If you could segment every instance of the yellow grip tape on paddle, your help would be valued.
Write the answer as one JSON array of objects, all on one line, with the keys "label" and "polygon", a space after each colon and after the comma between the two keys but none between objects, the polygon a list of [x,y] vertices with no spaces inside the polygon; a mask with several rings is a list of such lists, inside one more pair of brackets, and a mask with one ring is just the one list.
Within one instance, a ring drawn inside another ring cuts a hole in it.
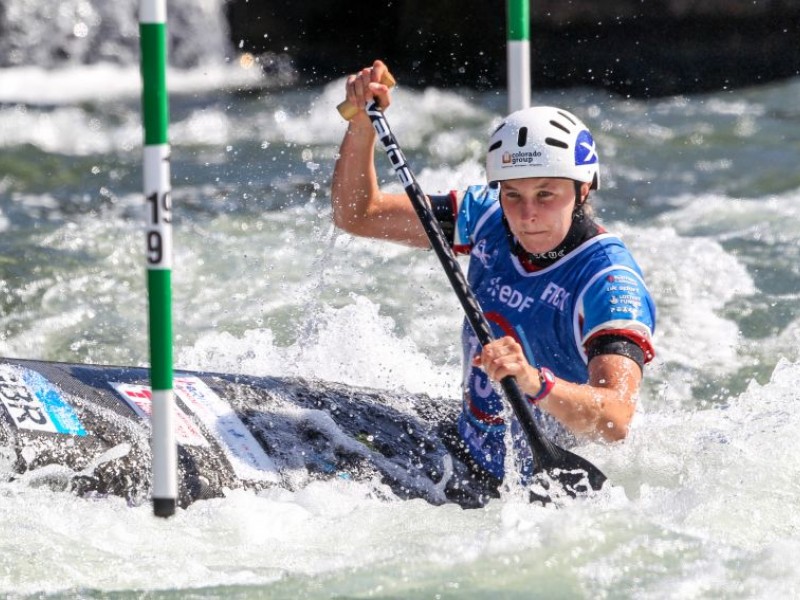
[{"label": "yellow grip tape on paddle", "polygon": [[[343,118],[349,121],[358,113],[359,108],[352,104],[348,99],[338,104],[337,109]],[[390,88],[395,86],[396,82],[393,76],[386,70],[380,80],[380,83]]]}]

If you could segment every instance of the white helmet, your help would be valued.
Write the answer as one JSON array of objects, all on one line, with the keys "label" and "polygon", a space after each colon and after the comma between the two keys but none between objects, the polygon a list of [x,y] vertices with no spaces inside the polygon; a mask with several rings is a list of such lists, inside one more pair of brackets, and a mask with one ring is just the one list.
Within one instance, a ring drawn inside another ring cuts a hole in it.
[{"label": "white helmet", "polygon": [[547,177],[566,178],[581,182],[591,182],[591,189],[599,189],[599,161],[592,135],[582,121],[568,111],[553,107],[540,106],[519,110],[506,117],[490,138],[486,166],[487,178],[490,183],[499,181],[532,177]]}]

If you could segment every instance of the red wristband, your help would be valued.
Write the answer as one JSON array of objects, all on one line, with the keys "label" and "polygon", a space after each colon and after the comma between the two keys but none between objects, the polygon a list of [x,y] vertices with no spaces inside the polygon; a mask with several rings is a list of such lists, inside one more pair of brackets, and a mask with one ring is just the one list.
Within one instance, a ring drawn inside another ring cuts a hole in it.
[{"label": "red wristband", "polygon": [[532,404],[536,404],[550,394],[555,384],[555,376],[547,367],[540,367],[539,370],[540,390],[533,396],[527,394],[527,398]]}]

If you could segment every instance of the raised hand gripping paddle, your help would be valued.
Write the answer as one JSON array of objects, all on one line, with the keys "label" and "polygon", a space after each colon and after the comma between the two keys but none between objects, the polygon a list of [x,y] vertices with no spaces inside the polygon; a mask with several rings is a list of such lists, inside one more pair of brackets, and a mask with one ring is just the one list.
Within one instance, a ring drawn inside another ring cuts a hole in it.
[{"label": "raised hand gripping paddle", "polygon": [[[535,421],[531,406],[524,398],[514,377],[509,376],[500,381],[504,394],[524,432],[532,453],[535,478],[531,499],[545,503],[555,496],[566,494],[573,497],[594,490],[600,490],[607,477],[595,466],[587,460],[554,444],[542,434]],[[494,338],[489,325],[422,190],[409,166],[398,144],[380,107],[374,101],[368,104],[366,111],[382,145],[418,216],[429,240],[441,263],[449,280],[461,303],[467,319],[482,345],[490,343]],[[552,489],[551,483],[559,484],[562,490]]]},{"label": "raised hand gripping paddle", "polygon": [[[352,104],[349,100],[346,100],[337,105],[337,109],[342,117],[346,120],[351,120],[357,113],[360,108]],[[390,88],[395,86],[396,82],[393,76],[387,71],[385,71],[380,79],[380,83]]]}]

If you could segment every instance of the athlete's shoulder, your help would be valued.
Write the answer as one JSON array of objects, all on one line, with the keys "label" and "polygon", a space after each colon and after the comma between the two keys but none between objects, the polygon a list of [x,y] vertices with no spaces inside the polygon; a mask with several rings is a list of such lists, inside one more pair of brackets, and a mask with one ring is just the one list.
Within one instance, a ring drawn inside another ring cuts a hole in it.
[{"label": "athlete's shoulder", "polygon": [[614,266],[619,266],[627,268],[632,268],[641,275],[641,269],[630,251],[621,238],[606,231],[604,231],[583,244],[578,250],[579,253],[585,253],[583,257],[584,263],[592,270],[599,270]]},{"label": "athlete's shoulder", "polygon": [[487,185],[471,185],[461,192],[456,194],[456,200],[459,207],[463,206],[480,207],[487,208],[499,202],[499,187]]},{"label": "athlete's shoulder", "polygon": [[467,251],[476,240],[480,230],[487,224],[493,215],[500,215],[499,188],[495,186],[481,185],[474,185],[466,188],[463,192],[455,194],[456,216],[455,248],[462,252]]}]

